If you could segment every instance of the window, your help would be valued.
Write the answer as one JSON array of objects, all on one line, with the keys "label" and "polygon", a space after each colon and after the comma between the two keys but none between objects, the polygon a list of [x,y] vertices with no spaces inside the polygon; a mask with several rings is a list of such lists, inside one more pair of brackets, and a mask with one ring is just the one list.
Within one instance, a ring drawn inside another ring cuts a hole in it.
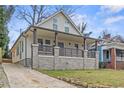
[{"label": "window", "polygon": [[22,40],[22,53],[24,49],[24,47],[23,44],[24,46],[23,42]]},{"label": "window", "polygon": [[19,46],[17,46],[16,50],[16,54],[18,57],[19,53]]},{"label": "window", "polygon": [[43,39],[38,39],[38,43],[41,45],[43,45]]},{"label": "window", "polygon": [[57,30],[57,24],[53,24],[53,30]]},{"label": "window", "polygon": [[57,19],[55,18],[53,18],[53,23],[57,23]]},{"label": "window", "polygon": [[106,54],[106,58],[109,59],[109,51],[107,49]]},{"label": "window", "polygon": [[67,32],[69,32],[69,27],[65,27],[65,32],[69,33]]},{"label": "window", "polygon": [[75,46],[78,50],[78,44],[75,44]]},{"label": "window", "polygon": [[50,40],[45,40],[45,44],[50,45]]}]

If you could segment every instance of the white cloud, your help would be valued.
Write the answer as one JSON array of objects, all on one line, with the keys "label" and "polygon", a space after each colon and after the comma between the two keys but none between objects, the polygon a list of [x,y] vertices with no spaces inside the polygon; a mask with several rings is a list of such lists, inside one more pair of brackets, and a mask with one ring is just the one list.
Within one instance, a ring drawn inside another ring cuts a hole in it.
[{"label": "white cloud", "polygon": [[103,11],[107,11],[106,10],[112,13],[117,13],[124,9],[124,6],[113,6],[115,5],[111,6],[103,5],[105,6],[101,6],[101,10]]},{"label": "white cloud", "polygon": [[115,16],[113,17],[107,18],[104,23],[105,24],[109,25],[110,24],[111,24],[124,20],[124,16]]},{"label": "white cloud", "polygon": [[109,6],[111,5],[104,5],[100,7],[100,11],[96,13],[98,14],[96,15],[104,16],[108,16],[113,14],[118,13],[123,10],[124,10],[124,6],[120,5],[121,6],[115,5],[117,6],[113,5]]}]

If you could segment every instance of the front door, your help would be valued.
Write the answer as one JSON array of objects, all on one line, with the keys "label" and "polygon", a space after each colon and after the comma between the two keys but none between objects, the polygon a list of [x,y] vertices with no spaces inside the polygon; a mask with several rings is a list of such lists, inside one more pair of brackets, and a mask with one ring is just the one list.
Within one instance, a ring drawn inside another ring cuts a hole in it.
[{"label": "front door", "polygon": [[58,46],[60,47],[59,51],[59,55],[62,56],[64,56],[64,43],[62,42],[58,42]]},{"label": "front door", "polygon": [[109,54],[109,50],[103,50],[103,61],[105,62],[109,62],[110,55]]}]

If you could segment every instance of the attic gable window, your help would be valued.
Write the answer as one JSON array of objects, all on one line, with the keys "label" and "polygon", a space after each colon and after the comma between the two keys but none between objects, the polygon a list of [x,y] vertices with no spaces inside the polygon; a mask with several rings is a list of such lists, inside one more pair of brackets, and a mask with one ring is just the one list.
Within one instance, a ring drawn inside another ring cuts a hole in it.
[{"label": "attic gable window", "polygon": [[55,18],[53,18],[53,23],[57,23],[57,19]]},{"label": "attic gable window", "polygon": [[65,32],[68,33],[69,31],[69,27],[65,27]]},{"label": "attic gable window", "polygon": [[58,26],[57,28],[57,24],[53,24],[53,30],[57,30]]}]

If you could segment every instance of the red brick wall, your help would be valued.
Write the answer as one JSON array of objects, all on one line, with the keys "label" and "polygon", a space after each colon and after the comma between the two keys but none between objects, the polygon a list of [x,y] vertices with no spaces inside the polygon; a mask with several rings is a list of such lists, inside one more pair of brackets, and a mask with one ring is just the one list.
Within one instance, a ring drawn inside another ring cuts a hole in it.
[{"label": "red brick wall", "polygon": [[124,69],[124,61],[120,62],[115,63],[117,64],[117,67],[115,68],[120,69]]},{"label": "red brick wall", "polygon": [[111,62],[107,64],[107,68],[116,69],[116,50],[117,49],[113,48],[111,50]]}]

